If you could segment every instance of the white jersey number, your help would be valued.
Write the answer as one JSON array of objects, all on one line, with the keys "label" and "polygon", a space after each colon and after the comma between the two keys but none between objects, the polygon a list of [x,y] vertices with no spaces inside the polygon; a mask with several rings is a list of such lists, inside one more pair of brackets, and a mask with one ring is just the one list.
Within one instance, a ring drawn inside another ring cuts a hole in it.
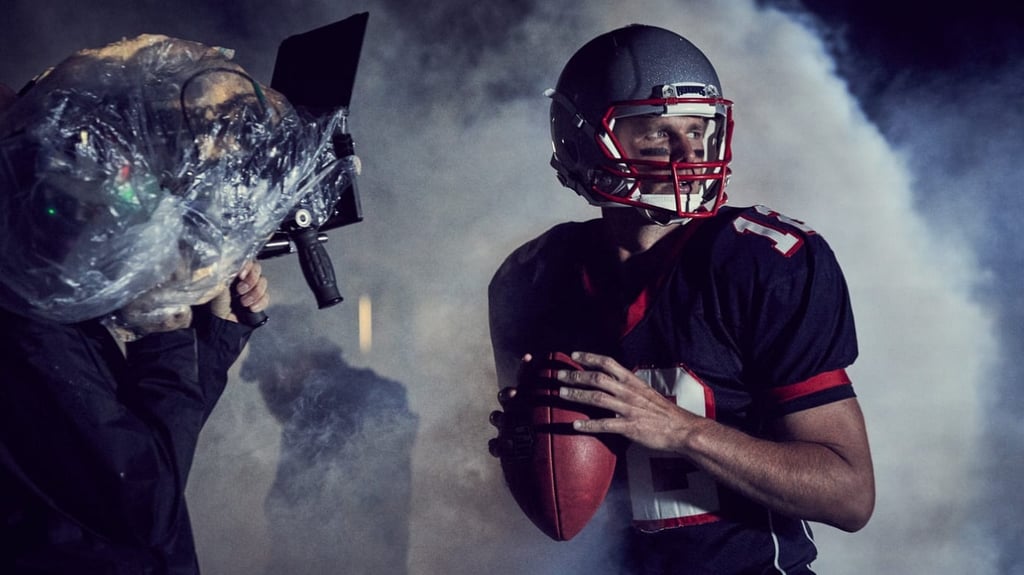
[{"label": "white jersey number", "polygon": [[[715,482],[708,474],[694,467],[684,459],[672,453],[654,450],[633,443],[626,452],[629,484],[634,521],[641,530],[653,531],[712,520],[719,508],[718,493]],[[710,389],[682,366],[674,369],[640,370],[637,375],[662,394],[675,399],[677,405],[700,416],[714,418],[714,404]]]},{"label": "white jersey number", "polygon": [[[743,215],[733,220],[733,227],[739,233],[743,234],[750,233],[764,237],[772,242],[774,248],[787,258],[798,250],[804,241],[801,237],[786,230],[769,226],[752,220]],[[773,217],[781,222],[796,228],[808,234],[814,234],[814,230],[802,222],[785,216],[760,205],[753,208],[758,212],[769,217]]]}]

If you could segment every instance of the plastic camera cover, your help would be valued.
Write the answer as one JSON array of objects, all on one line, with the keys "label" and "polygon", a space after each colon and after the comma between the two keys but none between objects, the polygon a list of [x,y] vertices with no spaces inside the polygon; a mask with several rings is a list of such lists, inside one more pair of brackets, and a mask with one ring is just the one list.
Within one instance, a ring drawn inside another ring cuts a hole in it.
[{"label": "plastic camera cover", "polygon": [[143,307],[156,316],[207,301],[234,277],[245,261],[252,258],[297,203],[312,211],[315,223],[325,221],[350,177],[351,162],[339,162],[334,156],[329,139],[339,118],[305,118],[280,94],[252,79],[232,58],[232,51],[164,36],[144,35],[100,48],[78,52],[43,74],[0,117],[0,303],[13,312],[66,323],[108,316],[129,305]]}]

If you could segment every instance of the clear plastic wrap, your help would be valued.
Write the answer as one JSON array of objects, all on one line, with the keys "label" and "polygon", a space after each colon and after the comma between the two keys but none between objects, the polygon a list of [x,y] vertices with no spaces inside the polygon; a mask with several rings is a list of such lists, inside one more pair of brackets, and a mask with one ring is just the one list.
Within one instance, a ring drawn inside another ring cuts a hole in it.
[{"label": "clear plastic wrap", "polygon": [[79,51],[44,74],[0,118],[0,305],[12,311],[65,323],[115,315],[126,306],[155,320],[208,300],[233,278],[245,261],[253,257],[297,203],[312,211],[314,225],[326,220],[351,174],[351,162],[339,162],[332,152],[330,136],[341,116],[319,121],[300,115],[280,94],[256,82],[231,60],[231,51],[164,36],[145,35],[97,49]]}]

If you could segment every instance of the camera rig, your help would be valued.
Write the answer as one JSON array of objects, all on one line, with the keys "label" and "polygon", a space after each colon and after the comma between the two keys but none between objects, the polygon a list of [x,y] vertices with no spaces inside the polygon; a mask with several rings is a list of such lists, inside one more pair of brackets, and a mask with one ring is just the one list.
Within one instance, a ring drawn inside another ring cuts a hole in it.
[{"label": "camera rig", "polygon": [[[286,38],[279,46],[270,87],[283,94],[297,110],[321,121],[341,115],[331,137],[334,156],[341,162],[356,162],[353,138],[349,131],[348,118],[355,78],[369,14],[364,12],[316,29]],[[321,223],[314,220],[310,206],[302,200],[296,205],[258,253],[256,259],[267,259],[297,253],[304,277],[321,310],[342,302],[331,260],[323,244],[327,241],[327,231],[359,222],[363,219],[356,173],[354,169],[343,190],[332,190],[322,196],[339,198]],[[242,320],[251,324],[262,324],[267,316],[236,309],[246,315]],[[324,61],[332,63],[325,69]]]}]

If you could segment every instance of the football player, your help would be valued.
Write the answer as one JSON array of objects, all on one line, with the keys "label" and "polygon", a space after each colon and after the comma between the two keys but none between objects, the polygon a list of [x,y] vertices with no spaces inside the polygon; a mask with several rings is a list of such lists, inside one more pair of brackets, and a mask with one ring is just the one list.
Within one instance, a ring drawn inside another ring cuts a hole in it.
[{"label": "football player", "polygon": [[853,533],[867,523],[874,507],[874,477],[864,419],[846,370],[858,356],[853,315],[843,274],[827,242],[809,226],[763,206],[725,207],[731,153],[732,103],[725,98],[715,68],[697,47],[674,32],[646,25],[632,25],[600,35],[580,48],[565,65],[551,96],[552,164],[561,183],[601,209],[601,218],[557,225],[510,254],[489,285],[491,334],[504,410],[490,416],[499,433],[489,446],[500,457],[520,448],[508,408],[516,400],[517,377],[537,354],[559,351],[570,354],[585,369],[558,373],[563,399],[609,410],[614,416],[574,422],[577,433],[618,435],[629,442],[619,457],[619,478],[613,488],[628,493],[631,522],[628,569],[643,573],[809,573],[817,553],[808,521],[822,522]]}]

